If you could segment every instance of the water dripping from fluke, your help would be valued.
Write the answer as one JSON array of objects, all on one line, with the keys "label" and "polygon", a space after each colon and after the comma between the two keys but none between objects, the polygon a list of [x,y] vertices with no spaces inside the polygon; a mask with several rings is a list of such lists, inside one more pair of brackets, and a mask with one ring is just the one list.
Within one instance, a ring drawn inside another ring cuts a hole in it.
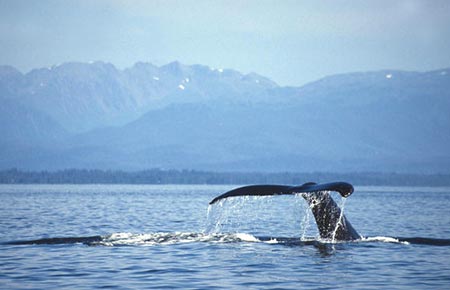
[{"label": "water dripping from fluke", "polygon": [[321,240],[342,241],[348,241],[361,239],[361,235],[354,229],[343,213],[343,211],[330,195],[332,191],[338,192],[341,196],[346,198],[353,193],[353,185],[343,182],[337,182],[325,184],[317,184],[312,182],[308,182],[300,186],[270,185],[255,185],[240,187],[227,192],[213,199],[210,204],[222,203],[224,199],[235,200],[235,197],[261,197],[287,195],[296,195],[300,194],[307,202],[314,216]]},{"label": "water dripping from fluke", "polygon": [[[210,205],[220,203],[223,207],[223,201],[237,197],[262,196],[301,195],[307,202],[315,219],[320,236],[317,240],[324,243],[363,242],[382,242],[411,244],[443,245],[445,246],[450,244],[449,240],[445,239],[417,238],[392,238],[384,237],[382,240],[377,237],[373,238],[366,238],[359,234],[353,227],[344,214],[345,204],[346,198],[352,194],[354,189],[351,184],[343,182],[337,182],[322,184],[317,184],[312,182],[308,182],[300,186],[272,185],[253,185],[241,187],[231,190],[216,197],[210,202]],[[306,213],[302,221],[303,230],[301,233],[300,240],[306,239],[306,225],[309,217]],[[339,193],[342,197],[338,205],[329,194],[334,191]]]}]

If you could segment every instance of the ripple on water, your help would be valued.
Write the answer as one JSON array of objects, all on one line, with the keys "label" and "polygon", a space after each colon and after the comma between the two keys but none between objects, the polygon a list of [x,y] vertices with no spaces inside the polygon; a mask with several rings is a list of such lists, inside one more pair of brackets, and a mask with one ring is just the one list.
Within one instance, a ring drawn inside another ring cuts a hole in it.
[{"label": "ripple on water", "polygon": [[[228,217],[220,222],[220,231],[208,231],[205,217],[208,202],[215,196],[234,187],[182,186],[72,186],[68,185],[39,187],[29,186],[3,190],[0,184],[0,288],[11,289],[111,288],[152,289],[170,288],[223,289],[256,288],[308,289],[365,288],[408,289],[413,288],[446,289],[450,283],[449,246],[445,244],[450,232],[447,226],[450,222],[446,209],[450,207],[450,192],[407,191],[371,188],[366,192],[359,190],[346,201],[345,212],[353,226],[368,237],[352,243],[329,243],[318,239],[313,219],[305,222],[304,200],[293,196],[262,199],[250,199],[228,211]],[[4,244],[11,241],[27,241],[45,238],[101,236],[96,246],[88,246],[80,242],[59,244],[21,245]],[[412,237],[428,237],[433,241]]]}]

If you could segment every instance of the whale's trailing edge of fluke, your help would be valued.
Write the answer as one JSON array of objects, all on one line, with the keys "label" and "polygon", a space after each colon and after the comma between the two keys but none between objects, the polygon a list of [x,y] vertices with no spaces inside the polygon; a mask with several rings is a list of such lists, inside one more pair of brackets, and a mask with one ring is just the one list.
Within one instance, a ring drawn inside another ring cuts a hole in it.
[{"label": "whale's trailing edge of fluke", "polygon": [[309,182],[299,186],[273,185],[256,185],[246,186],[234,189],[214,198],[209,204],[213,204],[221,200],[229,197],[244,196],[257,196],[280,195],[307,193],[319,192],[328,191],[334,191],[339,193],[342,197],[347,197],[353,193],[354,189],[352,185],[348,183],[344,182],[335,182],[331,183],[317,184],[313,182]]},{"label": "whale's trailing edge of fluke", "polygon": [[322,239],[329,240],[344,241],[361,239],[361,237],[346,218],[339,207],[328,192],[333,191],[338,192],[342,197],[347,197],[353,193],[354,189],[351,184],[344,182],[337,182],[321,184],[317,184],[312,182],[308,182],[300,186],[270,185],[254,185],[237,188],[227,192],[213,199],[209,204],[213,204],[223,199],[240,196],[264,196],[275,195],[302,194],[303,198],[307,201],[314,215],[319,232]]}]

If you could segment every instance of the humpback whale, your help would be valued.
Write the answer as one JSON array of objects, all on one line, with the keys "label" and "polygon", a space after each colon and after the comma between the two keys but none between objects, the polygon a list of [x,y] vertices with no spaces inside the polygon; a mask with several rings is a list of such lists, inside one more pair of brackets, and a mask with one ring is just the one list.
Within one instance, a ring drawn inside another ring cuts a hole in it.
[{"label": "humpback whale", "polygon": [[262,196],[277,195],[300,194],[308,203],[314,216],[319,232],[321,238],[326,240],[343,241],[347,241],[361,239],[361,235],[355,230],[335,201],[332,198],[329,192],[333,191],[338,192],[341,196],[346,197],[350,196],[354,190],[352,185],[345,182],[338,182],[319,184],[313,182],[309,182],[299,186],[273,185],[253,185],[241,187],[234,189],[214,198],[209,204],[213,204],[219,201],[230,197],[243,196]]}]

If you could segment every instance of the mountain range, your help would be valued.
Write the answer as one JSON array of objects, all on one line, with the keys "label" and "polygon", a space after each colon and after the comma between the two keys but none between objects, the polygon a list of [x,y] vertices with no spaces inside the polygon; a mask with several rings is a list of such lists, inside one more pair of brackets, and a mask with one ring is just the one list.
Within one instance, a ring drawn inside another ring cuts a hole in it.
[{"label": "mountain range", "polygon": [[160,67],[141,62],[122,70],[109,63],[95,62],[91,63],[66,63],[52,67],[35,69],[25,74],[10,66],[0,66],[0,169],[17,168],[28,170],[52,170],[68,168],[83,168],[137,170],[152,168],[227,171],[361,172],[366,171],[420,173],[450,173],[450,69],[422,72],[390,70],[333,75],[299,87],[282,87],[269,79],[256,73],[244,74],[231,69],[212,68],[202,65],[184,65],[176,61]]}]

